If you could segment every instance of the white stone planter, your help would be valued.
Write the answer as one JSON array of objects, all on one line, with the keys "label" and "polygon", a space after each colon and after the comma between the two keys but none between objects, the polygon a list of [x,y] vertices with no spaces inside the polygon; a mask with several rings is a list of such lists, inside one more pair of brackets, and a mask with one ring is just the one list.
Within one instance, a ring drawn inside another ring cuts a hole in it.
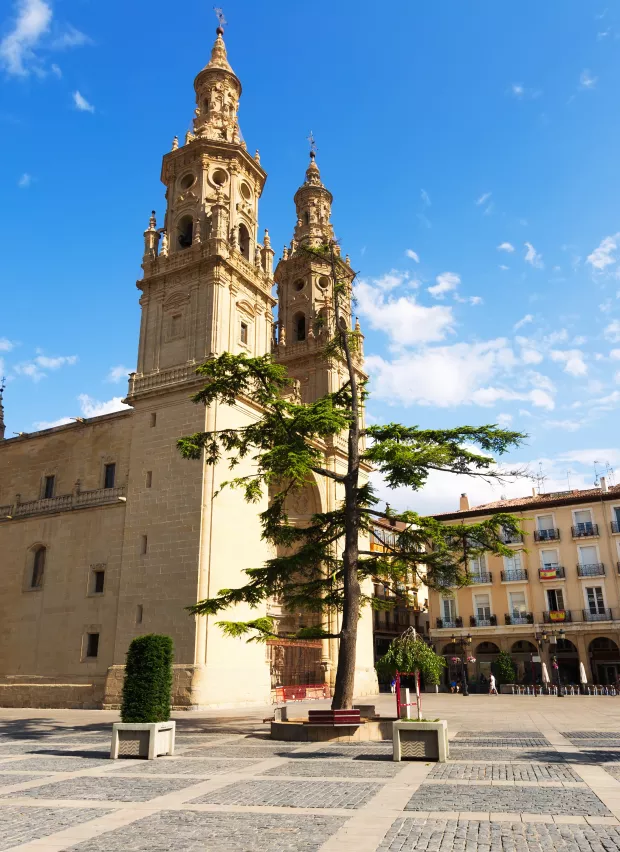
[{"label": "white stone planter", "polygon": [[122,757],[145,758],[150,760],[163,755],[170,755],[174,754],[176,722],[172,721],[155,723],[114,723],[113,728],[110,758],[115,759]]},{"label": "white stone planter", "polygon": [[443,720],[435,722],[419,722],[406,720],[393,722],[393,761],[399,761],[406,759],[416,759],[441,762],[446,762],[449,752],[447,721]]}]

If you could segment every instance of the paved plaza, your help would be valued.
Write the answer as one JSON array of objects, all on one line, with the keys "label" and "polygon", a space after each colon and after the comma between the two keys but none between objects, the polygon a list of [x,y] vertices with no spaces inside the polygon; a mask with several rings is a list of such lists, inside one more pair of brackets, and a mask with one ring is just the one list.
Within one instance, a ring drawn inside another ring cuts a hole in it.
[{"label": "paved plaza", "polygon": [[[620,697],[430,696],[425,699],[425,716],[447,718],[452,745],[448,764],[391,761],[391,743],[337,744],[298,744],[271,741],[265,719],[270,709],[176,714],[178,730],[176,756],[148,762],[134,759],[109,761],[110,729],[116,713],[89,711],[0,711],[0,852],[63,852],[390,852],[620,852]],[[378,712],[386,716],[393,714],[392,696],[377,699]]]}]

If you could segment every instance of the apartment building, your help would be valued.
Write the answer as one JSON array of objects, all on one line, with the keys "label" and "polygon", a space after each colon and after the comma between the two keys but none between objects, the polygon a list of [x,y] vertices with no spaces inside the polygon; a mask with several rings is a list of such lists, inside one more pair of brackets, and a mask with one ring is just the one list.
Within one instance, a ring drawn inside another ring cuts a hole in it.
[{"label": "apartment building", "polygon": [[472,659],[467,665],[467,679],[475,686],[488,680],[492,664],[501,650],[509,652],[517,667],[518,679],[525,683],[541,680],[544,663],[550,678],[558,684],[578,684],[583,677],[581,663],[589,683],[608,684],[617,682],[620,676],[620,486],[610,486],[603,477],[599,488],[540,494],[470,507],[467,495],[462,494],[458,511],[434,516],[445,523],[475,523],[500,512],[509,512],[519,518],[525,536],[506,535],[505,541],[513,553],[507,557],[485,554],[469,561],[470,585],[459,589],[429,593],[430,634],[436,650],[447,658],[446,683],[463,676],[463,659]]}]

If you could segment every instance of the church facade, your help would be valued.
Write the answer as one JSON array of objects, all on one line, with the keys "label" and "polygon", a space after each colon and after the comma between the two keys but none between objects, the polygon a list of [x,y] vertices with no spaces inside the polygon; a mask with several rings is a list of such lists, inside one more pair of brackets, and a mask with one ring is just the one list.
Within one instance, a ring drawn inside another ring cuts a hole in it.
[{"label": "church facade", "polygon": [[[284,642],[266,646],[225,638],[214,622],[222,617],[190,617],[185,607],[244,581],[243,572],[273,555],[262,538],[258,515],[266,505],[245,503],[240,493],[226,489],[214,496],[229,470],[225,462],[214,467],[183,460],[176,449],[176,438],[193,432],[243,426],[260,415],[246,400],[204,408],[189,399],[201,385],[195,366],[223,352],[269,354],[288,367],[303,401],[310,401],[344,383],[344,366],[322,354],[333,311],[330,265],[320,252],[297,252],[299,246],[317,247],[334,237],[330,221],[332,196],[323,185],[314,155],[295,199],[297,218],[294,237],[273,274],[274,256],[267,230],[258,242],[258,208],[266,177],[258,155],[250,156],[241,138],[237,118],[241,86],[228,61],[222,32],[219,28],[210,61],[195,79],[196,107],[192,131],[163,158],[161,178],[166,188],[167,211],[161,228],[153,214],[144,235],[143,277],[139,281],[141,317],[136,371],[129,376],[127,410],[5,440],[0,399],[0,706],[101,707],[119,705],[126,650],[134,637],[153,632],[171,635],[175,645],[173,704],[179,709],[269,703],[272,687],[294,677],[334,686],[337,639],[300,647]],[[302,525],[314,512],[334,509],[340,497],[333,481],[317,479],[291,501],[290,517]],[[364,613],[359,629],[356,695],[376,693],[371,612]],[[282,612],[274,600],[261,611],[239,605],[225,615],[241,619],[269,613],[288,628],[305,624],[303,614]],[[338,437],[324,448],[324,466],[335,471],[346,469],[346,441]],[[273,287],[278,282],[278,319],[275,325]],[[337,627],[337,613],[328,617],[330,630]],[[364,375],[361,352],[356,367]]]}]

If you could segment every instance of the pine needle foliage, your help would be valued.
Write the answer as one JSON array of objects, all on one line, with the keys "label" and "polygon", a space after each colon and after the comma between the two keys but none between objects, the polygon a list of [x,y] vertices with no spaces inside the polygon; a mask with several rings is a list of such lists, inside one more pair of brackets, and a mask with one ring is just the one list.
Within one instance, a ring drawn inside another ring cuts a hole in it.
[{"label": "pine needle foliage", "polygon": [[170,711],[172,680],[173,642],[170,636],[149,634],[133,639],[127,653],[125,675],[122,694],[121,721],[128,723],[150,723],[169,721]]},{"label": "pine needle foliage", "polygon": [[[301,403],[284,367],[274,362],[270,355],[255,357],[225,353],[209,360],[196,370],[206,383],[192,400],[207,407],[216,403],[232,405],[241,398],[259,412],[256,420],[242,427],[196,433],[178,439],[178,448],[184,459],[203,460],[210,466],[226,460],[232,477],[219,488],[239,488],[250,504],[268,495],[270,504],[260,515],[263,537],[281,554],[246,570],[247,582],[236,588],[222,589],[214,596],[187,608],[196,615],[234,615],[234,605],[241,603],[264,610],[266,601],[276,596],[287,610],[314,612],[318,626],[280,635],[273,620],[264,615],[247,621],[227,620],[216,622],[228,636],[263,642],[272,638],[301,639],[337,638],[340,646],[332,707],[339,709],[352,707],[358,622],[364,606],[383,608],[410,602],[408,591],[422,580],[433,590],[469,584],[468,560],[484,552],[508,555],[512,552],[504,543],[504,532],[521,533],[517,519],[504,513],[474,524],[445,524],[411,511],[399,513],[378,509],[378,501],[364,473],[375,466],[390,488],[410,487],[412,494],[422,488],[433,470],[501,480],[494,458],[519,445],[524,435],[490,425],[431,430],[395,423],[363,429],[363,407],[367,392],[358,367],[359,334],[350,330],[345,307],[351,291],[352,270],[335,255],[333,245],[310,251],[331,264],[333,313],[323,357],[341,363],[345,377],[341,388],[310,403]],[[332,511],[317,513],[303,529],[290,523],[286,510],[287,498],[310,486],[318,477],[335,481],[341,503]],[[347,437],[346,470],[341,473],[324,466],[325,447],[341,434]],[[370,581],[381,581],[389,593],[389,600],[376,598],[369,593]],[[340,612],[340,627],[336,633],[327,630],[327,612]],[[382,546],[382,552],[362,548],[371,532]],[[377,518],[396,525],[383,542]],[[246,461],[243,474],[234,476],[241,459]]]}]

